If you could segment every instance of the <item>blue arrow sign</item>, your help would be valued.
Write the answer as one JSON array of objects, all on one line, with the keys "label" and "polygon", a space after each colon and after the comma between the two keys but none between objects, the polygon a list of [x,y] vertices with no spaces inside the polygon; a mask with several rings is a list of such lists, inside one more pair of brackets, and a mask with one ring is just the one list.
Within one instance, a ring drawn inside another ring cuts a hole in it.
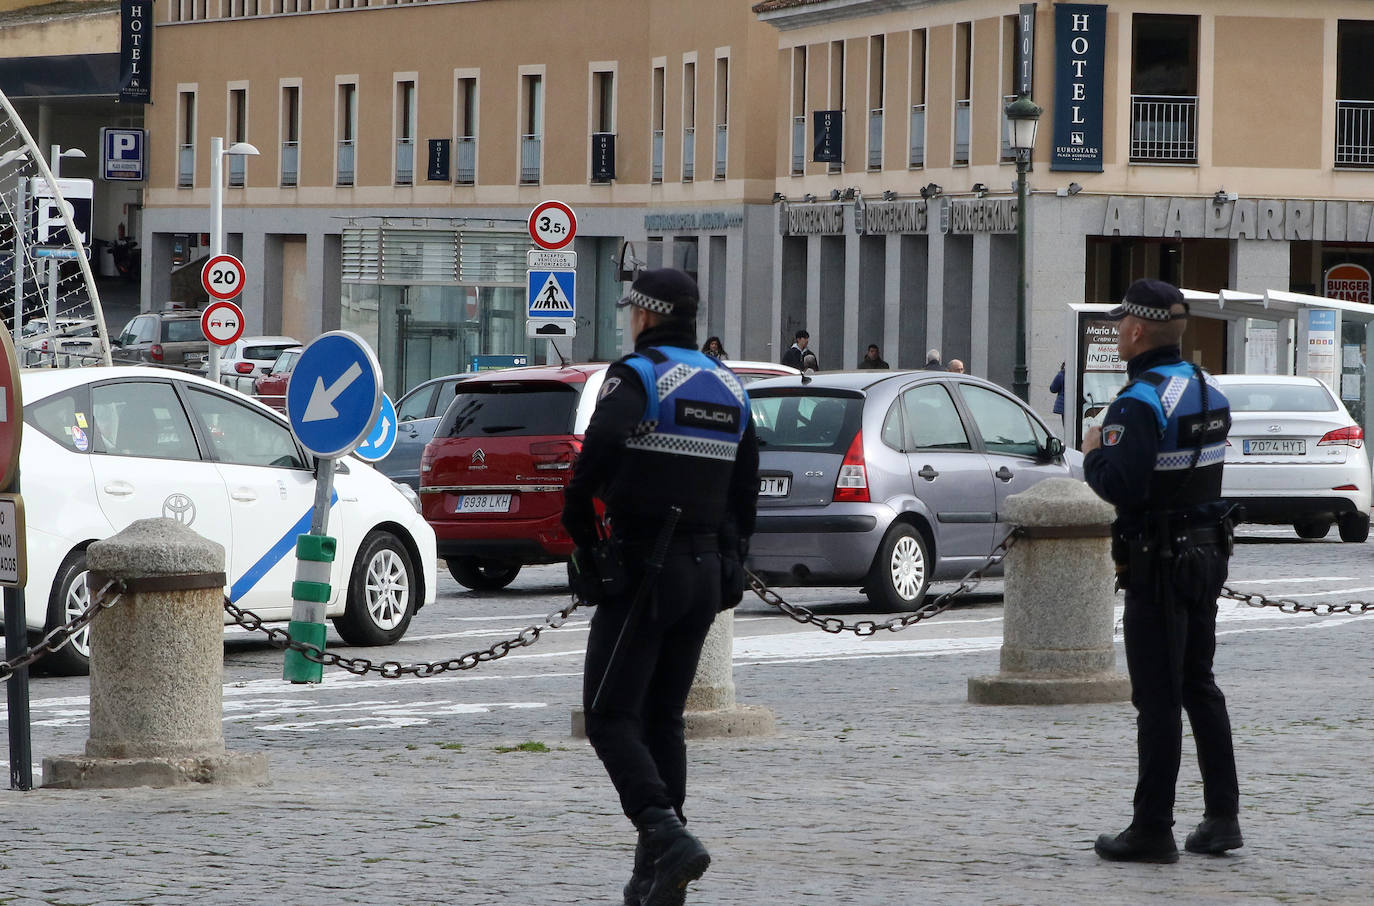
[{"label": "blue arrow sign", "polygon": [[530,269],[527,273],[528,318],[540,320],[562,318],[572,319],[575,314],[575,270],[538,270]]},{"label": "blue arrow sign", "polygon": [[368,462],[376,462],[386,457],[395,445],[397,440],[397,420],[394,406],[389,396],[383,393],[381,409],[370,434],[353,450],[356,455]]},{"label": "blue arrow sign", "polygon": [[319,336],[305,347],[289,379],[286,394],[287,413],[294,435],[308,451],[321,458],[334,459],[349,453],[366,437],[376,423],[383,396],[380,368],[371,348],[357,335],[347,331],[332,331]]}]

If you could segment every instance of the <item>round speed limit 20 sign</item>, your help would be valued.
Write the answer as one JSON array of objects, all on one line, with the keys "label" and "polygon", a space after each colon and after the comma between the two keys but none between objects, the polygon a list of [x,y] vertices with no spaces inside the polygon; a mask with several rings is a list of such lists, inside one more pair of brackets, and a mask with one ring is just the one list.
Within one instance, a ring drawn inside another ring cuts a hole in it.
[{"label": "round speed limit 20 sign", "polygon": [[222,254],[210,258],[202,269],[202,287],[213,299],[228,300],[242,293],[246,277],[246,271],[241,261],[232,255]]},{"label": "round speed limit 20 sign", "polygon": [[562,249],[571,243],[576,234],[577,220],[571,207],[560,201],[550,200],[540,203],[531,213],[528,223],[529,232],[533,241],[541,248],[548,250]]}]

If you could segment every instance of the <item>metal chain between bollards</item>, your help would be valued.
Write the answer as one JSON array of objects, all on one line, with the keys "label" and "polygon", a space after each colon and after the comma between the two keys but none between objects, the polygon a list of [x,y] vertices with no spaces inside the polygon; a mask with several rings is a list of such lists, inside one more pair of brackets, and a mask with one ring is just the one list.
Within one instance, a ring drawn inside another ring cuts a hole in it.
[{"label": "metal chain between bollards", "polygon": [[1356,616],[1374,612],[1374,602],[1353,600],[1340,603],[1327,602],[1309,603],[1300,602],[1290,598],[1270,598],[1260,593],[1239,591],[1223,585],[1221,597],[1241,602],[1253,608],[1273,607],[1287,614],[1310,614],[1320,616],[1327,616],[1341,614]]},{"label": "metal chain between bollards", "polygon": [[[71,638],[88,626],[98,612],[113,606],[120,599],[123,590],[121,581],[111,579],[97,592],[91,595],[87,607],[70,621],[49,631],[42,639],[23,654],[11,660],[0,663],[0,680],[6,679],[14,673],[61,649]],[[117,585],[121,585],[119,590],[107,599],[106,595]]]},{"label": "metal chain between bollards", "polygon": [[438,662],[405,664],[392,660],[375,663],[363,657],[349,657],[322,650],[311,644],[291,639],[287,630],[264,625],[263,619],[250,611],[239,608],[225,597],[224,608],[236,625],[253,632],[266,633],[270,644],[278,648],[296,650],[308,660],[327,666],[337,666],[355,675],[378,674],[384,678],[429,677],[450,671],[466,670],[505,656],[515,649],[533,645],[545,630],[560,628],[582,602],[575,599],[569,605],[549,615],[544,624],[526,627],[515,638],[498,642],[488,648]]},{"label": "metal chain between bollards", "polygon": [[880,631],[897,632],[944,612],[956,603],[957,599],[973,591],[982,581],[986,572],[1001,562],[1020,536],[1010,532],[994,549],[988,560],[965,575],[956,588],[941,595],[912,612],[891,618],[881,623],[871,620],[865,620],[850,624],[837,617],[824,617],[816,615],[810,608],[788,602],[770,588],[752,571],[746,570],[751,590],[766,603],[777,608],[797,622],[816,626],[825,632],[836,634],[851,632],[860,637],[871,636]]}]

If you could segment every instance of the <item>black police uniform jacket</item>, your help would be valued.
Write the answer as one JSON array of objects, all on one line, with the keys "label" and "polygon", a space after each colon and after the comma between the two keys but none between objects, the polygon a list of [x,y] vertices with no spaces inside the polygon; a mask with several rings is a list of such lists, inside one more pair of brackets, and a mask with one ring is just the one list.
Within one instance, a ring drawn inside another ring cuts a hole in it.
[{"label": "black police uniform jacket", "polygon": [[[686,455],[665,446],[657,450],[635,442],[646,434],[645,415],[649,399],[642,377],[625,357],[610,366],[565,495],[563,523],[578,547],[588,548],[599,539],[593,497],[602,499],[615,534],[625,540],[650,542],[673,504],[682,508],[678,534],[725,533],[747,539],[754,531],[758,481],[758,448],[746,397],[739,403],[738,416],[743,424],[733,459]],[[696,351],[692,334],[663,324],[642,331],[636,345],[636,354],[651,353],[656,346]]]},{"label": "black police uniform jacket", "polygon": [[1225,443],[1231,420],[1228,401],[1215,381],[1203,371],[1200,382],[1192,365],[1182,361],[1179,346],[1171,345],[1145,351],[1126,363],[1129,381],[1109,407],[1103,421],[1101,446],[1087,454],[1084,462],[1085,478],[1095,492],[1118,509],[1117,532],[1122,537],[1135,537],[1149,530],[1151,517],[1162,512],[1177,517],[1207,514],[1220,496]]}]

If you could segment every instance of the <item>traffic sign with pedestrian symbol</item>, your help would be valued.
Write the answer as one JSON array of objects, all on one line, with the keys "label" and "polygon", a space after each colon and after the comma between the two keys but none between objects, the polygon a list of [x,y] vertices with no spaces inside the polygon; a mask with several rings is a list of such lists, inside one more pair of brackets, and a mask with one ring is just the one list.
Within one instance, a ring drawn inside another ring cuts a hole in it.
[{"label": "traffic sign with pedestrian symbol", "polygon": [[350,331],[333,331],[321,335],[306,346],[289,378],[286,394],[286,409],[293,433],[309,452],[323,459],[338,458],[353,450],[374,428],[382,402],[382,378],[376,357],[366,342]]},{"label": "traffic sign with pedestrian symbol", "polygon": [[557,270],[529,270],[527,274],[528,302],[528,317],[532,319],[573,318],[575,314],[575,271]]},{"label": "traffic sign with pedestrian symbol", "polygon": [[397,441],[397,420],[394,405],[387,395],[383,394],[381,408],[376,421],[370,433],[354,450],[355,455],[369,462],[376,462],[384,458],[391,452]]}]

